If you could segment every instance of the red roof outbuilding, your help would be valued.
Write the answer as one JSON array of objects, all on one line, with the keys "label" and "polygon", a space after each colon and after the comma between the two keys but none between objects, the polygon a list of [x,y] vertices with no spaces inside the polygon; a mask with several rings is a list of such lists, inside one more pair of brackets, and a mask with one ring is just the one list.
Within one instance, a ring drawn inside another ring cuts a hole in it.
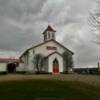
[{"label": "red roof outbuilding", "polygon": [[9,58],[0,58],[0,62],[10,62],[15,63],[19,63],[21,61],[19,59]]}]

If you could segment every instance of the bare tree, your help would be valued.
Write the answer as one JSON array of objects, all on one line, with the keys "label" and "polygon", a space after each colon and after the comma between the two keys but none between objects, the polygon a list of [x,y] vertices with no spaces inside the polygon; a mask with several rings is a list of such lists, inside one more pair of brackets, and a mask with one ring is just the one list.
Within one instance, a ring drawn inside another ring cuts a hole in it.
[{"label": "bare tree", "polygon": [[44,56],[41,54],[36,54],[34,57],[34,58],[33,62],[35,67],[37,71],[37,73],[40,73],[42,70],[43,66]]},{"label": "bare tree", "polygon": [[73,58],[71,54],[69,52],[65,51],[63,54],[64,66],[65,71],[67,71],[72,68],[74,67]]},{"label": "bare tree", "polygon": [[97,9],[95,9],[91,12],[89,14],[88,23],[91,28],[91,30],[94,36],[94,38],[93,42],[100,45],[100,2],[97,2],[98,4],[96,8]]}]

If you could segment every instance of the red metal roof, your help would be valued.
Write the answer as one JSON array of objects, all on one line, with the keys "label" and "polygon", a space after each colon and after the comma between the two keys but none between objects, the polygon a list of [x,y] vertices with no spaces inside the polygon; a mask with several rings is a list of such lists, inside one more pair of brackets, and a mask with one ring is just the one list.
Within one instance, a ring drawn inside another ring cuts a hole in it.
[{"label": "red metal roof", "polygon": [[49,24],[47,28],[48,31],[52,31],[55,32],[55,31]]},{"label": "red metal roof", "polygon": [[19,59],[9,58],[0,58],[0,62],[20,62],[20,60]]},{"label": "red metal roof", "polygon": [[52,25],[48,25],[47,29],[41,34],[45,34],[46,32],[46,31],[57,32],[50,26]]}]

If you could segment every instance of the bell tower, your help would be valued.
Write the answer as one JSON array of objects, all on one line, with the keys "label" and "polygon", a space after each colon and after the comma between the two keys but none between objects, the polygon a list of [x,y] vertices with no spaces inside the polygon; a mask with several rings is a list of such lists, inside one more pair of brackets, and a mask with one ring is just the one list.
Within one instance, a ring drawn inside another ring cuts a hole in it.
[{"label": "bell tower", "polygon": [[44,38],[44,42],[49,40],[54,39],[54,41],[56,37],[55,36],[55,32],[56,32],[49,24],[47,28],[43,33]]}]

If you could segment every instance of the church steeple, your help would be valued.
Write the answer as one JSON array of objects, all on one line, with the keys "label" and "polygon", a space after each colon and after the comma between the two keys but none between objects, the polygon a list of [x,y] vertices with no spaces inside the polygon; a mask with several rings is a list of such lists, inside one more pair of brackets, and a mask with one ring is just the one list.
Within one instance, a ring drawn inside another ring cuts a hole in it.
[{"label": "church steeple", "polygon": [[55,41],[55,32],[56,32],[49,24],[47,28],[43,33],[44,38],[44,42],[49,40],[54,39]]}]

